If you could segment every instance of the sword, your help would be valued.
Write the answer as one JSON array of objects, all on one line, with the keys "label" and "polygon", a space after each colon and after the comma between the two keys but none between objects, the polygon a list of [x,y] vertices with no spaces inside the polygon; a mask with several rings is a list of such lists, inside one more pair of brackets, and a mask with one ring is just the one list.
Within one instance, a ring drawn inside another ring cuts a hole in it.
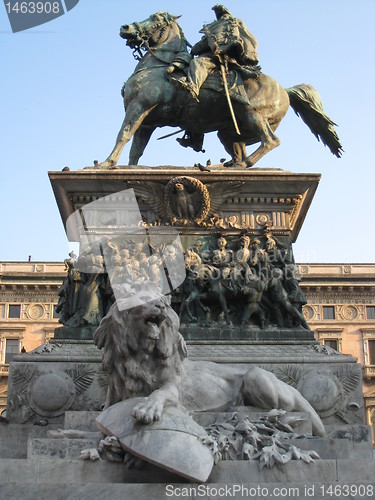
[{"label": "sword", "polygon": [[220,69],[226,97],[229,108],[234,126],[235,130],[238,135],[241,135],[237,122],[234,112],[232,104],[229,93],[228,85],[226,76],[225,67],[220,54],[216,54],[218,58],[219,62]]},{"label": "sword", "polygon": [[225,70],[225,66],[222,54],[219,48],[216,37],[212,34],[208,26],[205,24],[201,31],[205,34],[208,40],[208,44],[214,56],[216,56],[219,62],[220,69],[223,83],[226,97],[235,130],[238,135],[241,135],[234,112],[232,104],[229,93],[228,85]]},{"label": "sword", "polygon": [[183,131],[183,129],[179,129],[179,130],[173,132],[162,136],[158,137],[157,140],[161,140],[172,136],[177,134]]}]

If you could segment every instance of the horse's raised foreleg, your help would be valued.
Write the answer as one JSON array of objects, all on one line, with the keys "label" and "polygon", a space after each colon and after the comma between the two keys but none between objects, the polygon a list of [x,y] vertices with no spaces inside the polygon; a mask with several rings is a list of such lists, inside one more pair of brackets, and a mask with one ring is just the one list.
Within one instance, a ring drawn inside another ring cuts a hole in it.
[{"label": "horse's raised foreleg", "polygon": [[134,135],[139,128],[146,117],[156,106],[156,104],[147,110],[139,103],[133,102],[128,106],[124,120],[120,130],[118,134],[115,146],[111,153],[105,161],[99,164],[99,168],[109,168],[114,167],[117,163],[125,145]]},{"label": "horse's raised foreleg", "polygon": [[280,145],[280,139],[275,135],[270,126],[268,120],[259,113],[257,114],[248,114],[247,116],[248,122],[245,128],[252,131],[252,135],[254,136],[254,132],[259,139],[261,144],[252,154],[245,158],[245,160],[239,163],[238,166],[249,168],[251,167],[270,151]]},{"label": "horse's raised foreleg", "polygon": [[130,151],[129,158],[129,165],[138,165],[139,158],[142,156],[145,149],[149,141],[151,136],[155,129],[155,127],[149,127],[141,125],[138,129],[134,134]]}]

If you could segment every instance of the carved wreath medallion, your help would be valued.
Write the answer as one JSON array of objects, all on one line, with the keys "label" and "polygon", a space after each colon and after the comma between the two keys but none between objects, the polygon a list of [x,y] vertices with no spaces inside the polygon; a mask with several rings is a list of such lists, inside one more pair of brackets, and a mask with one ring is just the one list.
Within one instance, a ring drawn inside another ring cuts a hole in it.
[{"label": "carved wreath medallion", "polygon": [[315,316],[315,312],[313,307],[309,305],[305,305],[303,308],[303,314],[305,318],[307,321],[311,320]]},{"label": "carved wreath medallion", "polygon": [[227,199],[238,195],[243,186],[243,182],[227,181],[229,182],[215,182],[211,184],[205,185],[199,180],[195,178],[187,176],[180,176],[170,179],[165,185],[160,182],[141,182],[139,181],[129,184],[134,190],[137,197],[142,199],[152,210],[157,217],[152,223],[165,223],[175,225],[203,225],[207,227],[212,227],[220,220],[223,227],[232,227],[229,221],[224,221],[218,214],[218,212]]},{"label": "carved wreath medallion", "polygon": [[208,190],[202,182],[194,178],[186,176],[180,176],[172,179],[166,184],[164,197],[166,214],[170,220],[186,221],[198,223],[206,218],[210,210],[210,198]]},{"label": "carved wreath medallion", "polygon": [[26,311],[26,314],[29,319],[35,320],[39,319],[43,317],[45,313],[45,310],[42,304],[32,304],[30,305],[29,305]]},{"label": "carved wreath medallion", "polygon": [[348,321],[352,321],[358,318],[358,310],[355,306],[349,305],[343,307],[341,312],[344,319]]}]

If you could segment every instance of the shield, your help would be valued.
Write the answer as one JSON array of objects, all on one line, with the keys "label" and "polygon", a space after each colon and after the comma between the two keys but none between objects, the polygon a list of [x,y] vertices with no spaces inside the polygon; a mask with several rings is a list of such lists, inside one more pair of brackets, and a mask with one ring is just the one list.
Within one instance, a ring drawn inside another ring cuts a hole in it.
[{"label": "shield", "polygon": [[95,419],[99,429],[107,435],[116,436],[120,442],[123,449],[142,459],[162,468],[179,475],[191,481],[200,482],[207,481],[214,463],[212,454],[208,447],[201,442],[200,438],[207,436],[206,431],[191,418],[182,408],[172,407],[165,407],[161,419],[150,424],[139,424],[131,414],[133,407],[144,399],[142,398],[133,398],[114,405],[105,410]]}]

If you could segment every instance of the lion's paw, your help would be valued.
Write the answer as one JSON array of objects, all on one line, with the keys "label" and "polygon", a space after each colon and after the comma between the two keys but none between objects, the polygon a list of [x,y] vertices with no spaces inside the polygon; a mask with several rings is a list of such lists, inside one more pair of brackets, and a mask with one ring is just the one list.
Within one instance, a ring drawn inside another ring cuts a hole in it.
[{"label": "lion's paw", "polygon": [[149,400],[148,398],[144,398],[144,400],[136,405],[133,409],[132,416],[139,422],[145,424],[149,424],[155,421],[160,420],[162,413],[163,409],[163,405],[155,401]]}]

